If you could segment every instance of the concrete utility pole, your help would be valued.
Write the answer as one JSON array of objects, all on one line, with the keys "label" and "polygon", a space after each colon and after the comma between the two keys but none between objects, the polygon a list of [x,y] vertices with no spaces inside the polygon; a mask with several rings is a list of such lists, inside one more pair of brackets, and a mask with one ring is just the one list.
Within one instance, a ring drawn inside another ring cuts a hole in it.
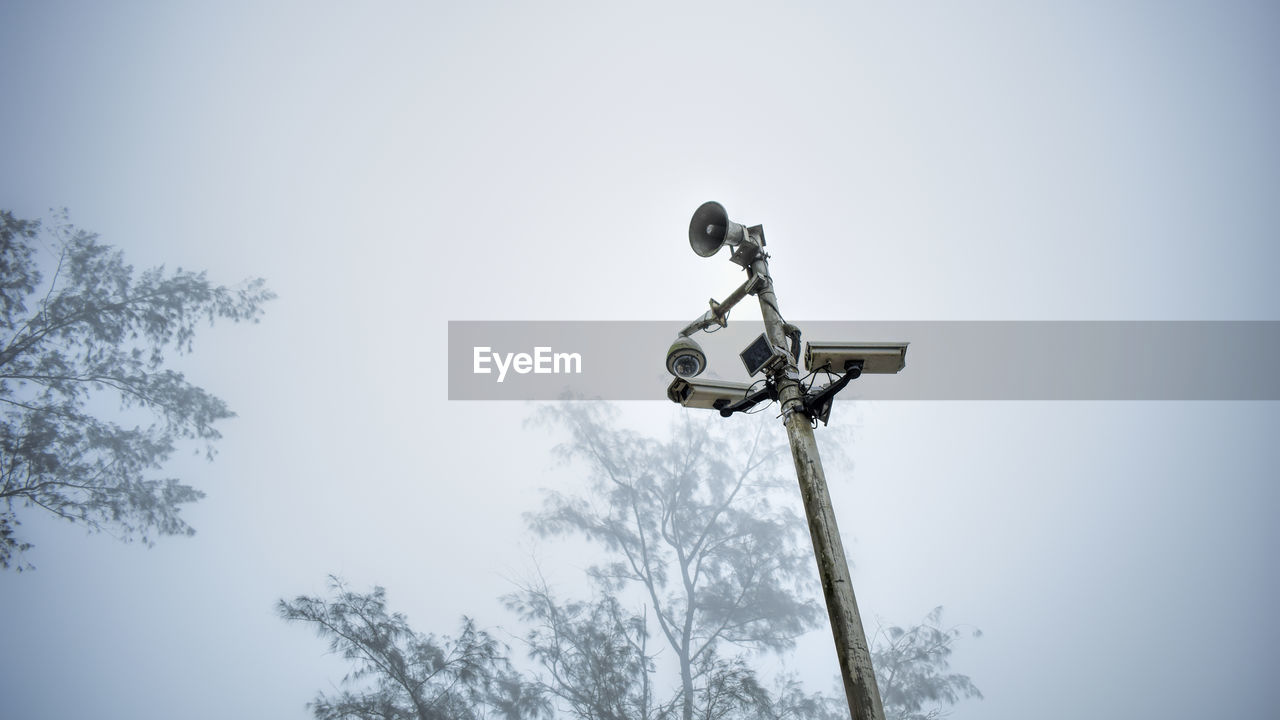
[{"label": "concrete utility pole", "polygon": [[[799,483],[831,625],[851,716],[855,720],[884,720],[884,712],[874,673],[868,644],[853,589],[850,575],[817,446],[811,418],[803,410],[803,392],[798,379],[798,369],[793,362],[774,372],[779,400]],[[765,283],[757,291],[768,339],[776,347],[787,347],[788,341],[764,255],[754,259],[751,271]]]},{"label": "concrete utility pole", "polygon": [[[748,409],[767,398],[780,402],[806,513],[852,720],[885,720],[872,663],[813,430],[816,417],[826,422],[834,395],[863,373],[896,373],[904,367],[907,343],[809,342],[803,355],[809,370],[843,371],[843,376],[813,393],[802,385],[799,373],[799,330],[782,319],[768,266],[763,226],[746,227],[729,219],[724,207],[713,201],[700,206],[689,223],[690,248],[701,257],[711,257],[726,245],[734,250],[730,260],[748,270],[748,280],[721,303],[710,300],[711,310],[682,329],[668,351],[666,367],[676,378],[668,388],[668,398],[686,407],[716,409],[725,417]],[[729,309],[749,293],[759,298],[766,333],[740,354],[750,376],[765,373],[766,387],[726,381],[695,379],[707,368],[707,357],[691,335],[715,325],[726,326]]]}]

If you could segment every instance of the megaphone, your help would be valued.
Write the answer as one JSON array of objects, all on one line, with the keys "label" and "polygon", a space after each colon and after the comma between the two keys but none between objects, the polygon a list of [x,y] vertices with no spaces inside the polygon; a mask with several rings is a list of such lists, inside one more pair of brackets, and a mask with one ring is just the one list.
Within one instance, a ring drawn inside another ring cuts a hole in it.
[{"label": "megaphone", "polygon": [[738,246],[746,237],[746,228],[740,224],[730,220],[724,207],[716,201],[709,201],[701,205],[694,213],[689,228],[689,238],[691,246],[695,253],[703,257],[712,257],[723,245]]}]

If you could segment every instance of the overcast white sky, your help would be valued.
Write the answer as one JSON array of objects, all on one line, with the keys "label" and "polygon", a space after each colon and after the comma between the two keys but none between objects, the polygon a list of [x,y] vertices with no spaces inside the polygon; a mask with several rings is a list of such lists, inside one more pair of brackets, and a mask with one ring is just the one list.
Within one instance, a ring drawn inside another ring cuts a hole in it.
[{"label": "overcast white sky", "polygon": [[[0,714],[8,718],[306,718],[305,702],[340,679],[343,667],[310,633],[273,616],[276,598],[322,591],[327,573],[387,587],[392,603],[423,629],[449,632],[463,612],[490,626],[516,627],[497,602],[532,552],[519,515],[537,504],[538,488],[576,482],[576,472],[551,467],[552,435],[522,430],[524,403],[447,403],[443,360],[448,320],[689,320],[742,280],[735,265],[692,255],[684,232],[699,203],[716,198],[741,222],[766,225],[782,309],[791,320],[1280,319],[1274,271],[1280,264],[1280,12],[1269,2],[903,3],[86,3],[0,2],[0,206],[30,218],[65,205],[76,223],[125,249],[134,264],[206,269],[221,282],[262,275],[279,295],[260,325],[206,331],[180,367],[236,410],[213,464],[180,458],[172,468],[209,496],[187,512],[199,534],[146,549],[28,517],[36,572],[0,575],[4,654],[0,662]],[[864,616],[904,624],[942,603],[950,620],[984,629],[954,657],[988,697],[958,707],[956,720],[1097,717],[1265,717],[1280,701],[1275,671],[1277,571],[1277,403],[843,403],[836,417],[853,431],[852,465],[830,473]],[[836,671],[829,638],[817,632],[791,661],[824,690]],[[661,434],[675,411],[661,400],[623,405],[626,423]],[[553,574],[571,579],[584,562],[571,547],[542,542],[536,552]]]}]

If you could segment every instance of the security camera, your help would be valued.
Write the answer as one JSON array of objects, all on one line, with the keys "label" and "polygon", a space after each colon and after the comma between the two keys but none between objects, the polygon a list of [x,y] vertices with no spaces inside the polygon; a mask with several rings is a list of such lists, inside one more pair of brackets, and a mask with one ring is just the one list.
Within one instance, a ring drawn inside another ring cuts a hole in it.
[{"label": "security camera", "polygon": [[744,399],[751,388],[749,384],[714,380],[690,380],[677,377],[669,386],[667,392],[669,399],[683,406],[691,408],[718,409]]},{"label": "security camera", "polygon": [[666,359],[667,370],[673,375],[679,378],[690,378],[698,375],[705,370],[707,363],[705,354],[697,342],[685,335],[679,335],[669,348]]},{"label": "security camera", "polygon": [[804,354],[805,366],[810,372],[825,369],[838,373],[857,370],[858,374],[875,373],[894,374],[905,368],[905,356],[908,343],[870,343],[824,342],[806,342]]}]

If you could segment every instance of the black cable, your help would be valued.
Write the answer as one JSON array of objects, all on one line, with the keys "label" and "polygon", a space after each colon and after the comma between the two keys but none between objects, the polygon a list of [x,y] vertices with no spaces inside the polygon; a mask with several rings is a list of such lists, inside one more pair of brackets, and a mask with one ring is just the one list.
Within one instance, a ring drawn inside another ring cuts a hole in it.
[{"label": "black cable", "polygon": [[[813,370],[801,380],[801,383],[820,372],[824,373],[828,384],[832,382],[835,377],[834,373],[831,371],[829,361],[821,366]],[[807,393],[816,383],[816,378],[806,389]]]},{"label": "black cable", "polygon": [[806,387],[805,382],[816,375],[819,370],[813,370],[798,381],[806,394],[811,390],[816,380],[809,383]]},{"label": "black cable", "polygon": [[761,301],[769,306],[778,316],[784,324],[789,324],[782,315],[777,305],[763,293],[766,290],[771,291],[773,283],[771,275],[767,272],[763,274],[765,283],[765,287],[761,289],[758,295]]},{"label": "black cable", "polygon": [[789,324],[782,315],[776,304],[765,296],[761,294],[760,300],[768,305],[778,316],[781,321],[785,324]]}]

